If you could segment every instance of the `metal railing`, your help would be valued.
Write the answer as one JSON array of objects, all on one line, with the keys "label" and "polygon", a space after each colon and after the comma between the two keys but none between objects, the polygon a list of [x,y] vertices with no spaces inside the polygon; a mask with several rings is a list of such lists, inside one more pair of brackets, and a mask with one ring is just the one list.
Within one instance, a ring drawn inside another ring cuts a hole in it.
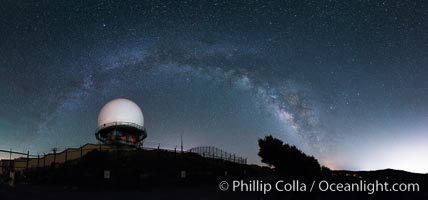
[{"label": "metal railing", "polygon": [[109,123],[103,124],[103,125],[98,127],[95,132],[97,132],[102,129],[114,126],[130,126],[141,130],[145,130],[146,129],[142,126],[135,123],[127,122],[111,122]]},{"label": "metal railing", "polygon": [[236,156],[235,154],[229,153],[221,149],[211,146],[201,146],[199,147],[195,147],[190,149],[189,152],[195,153],[198,154],[203,157],[208,158],[219,159],[240,164],[247,164],[247,158],[239,157],[241,156]]}]

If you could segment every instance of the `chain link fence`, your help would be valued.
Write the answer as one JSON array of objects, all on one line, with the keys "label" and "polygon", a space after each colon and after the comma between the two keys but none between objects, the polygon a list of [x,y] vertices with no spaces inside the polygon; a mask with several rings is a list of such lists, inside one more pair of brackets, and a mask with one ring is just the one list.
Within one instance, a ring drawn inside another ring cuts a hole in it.
[{"label": "chain link fence", "polygon": [[[70,162],[75,162],[80,160],[88,153],[95,150],[104,151],[114,151],[118,148],[112,145],[94,144],[86,144],[77,148],[65,148],[61,151],[57,148],[53,148],[50,153],[46,153],[35,155],[30,153],[29,151],[25,152],[19,152],[12,149],[7,150],[5,149],[0,149],[0,176],[7,176],[11,172],[21,172],[27,169],[34,168],[55,167],[55,165]],[[205,146],[192,148],[187,151],[184,151],[183,147],[177,145],[144,141],[146,142],[140,144],[137,149],[150,150],[157,150],[167,152],[179,153],[188,152],[197,154],[205,158],[217,159],[240,164],[247,164],[247,159],[225,151],[215,147],[209,146]],[[136,149],[134,148],[122,148],[119,150],[124,150],[131,151]]]}]

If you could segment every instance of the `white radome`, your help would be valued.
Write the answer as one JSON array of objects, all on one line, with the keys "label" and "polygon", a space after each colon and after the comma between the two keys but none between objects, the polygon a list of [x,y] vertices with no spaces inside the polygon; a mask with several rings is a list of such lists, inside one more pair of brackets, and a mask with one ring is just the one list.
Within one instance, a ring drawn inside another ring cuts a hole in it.
[{"label": "white radome", "polygon": [[101,110],[98,117],[98,127],[102,127],[106,124],[113,123],[133,123],[138,125],[144,127],[144,121],[143,112],[137,104],[130,100],[122,98],[120,98],[111,101],[104,105]]}]

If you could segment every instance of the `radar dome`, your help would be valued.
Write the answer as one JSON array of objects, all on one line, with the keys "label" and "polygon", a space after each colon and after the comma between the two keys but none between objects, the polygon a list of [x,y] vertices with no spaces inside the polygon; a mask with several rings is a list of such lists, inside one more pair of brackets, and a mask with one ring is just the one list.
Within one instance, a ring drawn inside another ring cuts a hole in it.
[{"label": "radar dome", "polygon": [[137,104],[132,101],[127,99],[120,98],[111,101],[104,105],[101,110],[98,117],[98,127],[103,127],[110,123],[132,123],[144,127],[144,121],[143,112]]}]

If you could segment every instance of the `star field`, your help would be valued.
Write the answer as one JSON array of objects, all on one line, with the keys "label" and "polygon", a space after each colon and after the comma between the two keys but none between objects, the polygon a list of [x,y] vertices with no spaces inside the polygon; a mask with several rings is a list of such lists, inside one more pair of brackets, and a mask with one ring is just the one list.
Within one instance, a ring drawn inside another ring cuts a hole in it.
[{"label": "star field", "polygon": [[179,143],[182,134],[186,148],[202,145],[216,146],[249,158],[251,163],[260,163],[256,139],[271,134],[317,157],[324,164],[335,169],[353,169],[357,170],[394,168],[426,173],[428,147],[428,67],[428,4],[423,1],[231,1],[108,1],[60,1],[4,1],[0,8],[0,148],[43,153],[55,146],[63,148],[96,142],[94,135],[97,115],[102,105],[112,99],[122,97],[131,99],[140,105],[144,113],[148,132],[147,145],[160,143],[167,148],[174,148]]}]

